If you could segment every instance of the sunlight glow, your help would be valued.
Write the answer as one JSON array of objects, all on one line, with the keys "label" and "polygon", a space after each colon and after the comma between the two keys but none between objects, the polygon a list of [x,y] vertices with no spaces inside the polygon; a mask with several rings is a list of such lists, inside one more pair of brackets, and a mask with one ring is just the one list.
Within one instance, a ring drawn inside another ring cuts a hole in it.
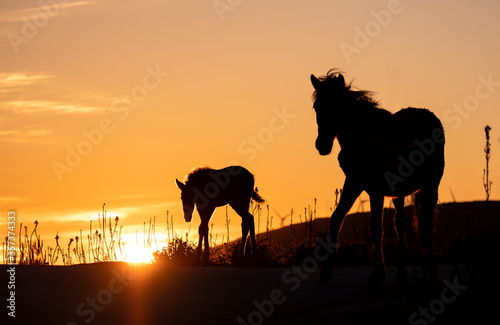
[{"label": "sunlight glow", "polygon": [[125,251],[125,256],[124,260],[129,263],[151,263],[153,259],[153,255],[151,251],[145,248],[143,248],[135,246],[130,246],[132,247],[127,247]]}]

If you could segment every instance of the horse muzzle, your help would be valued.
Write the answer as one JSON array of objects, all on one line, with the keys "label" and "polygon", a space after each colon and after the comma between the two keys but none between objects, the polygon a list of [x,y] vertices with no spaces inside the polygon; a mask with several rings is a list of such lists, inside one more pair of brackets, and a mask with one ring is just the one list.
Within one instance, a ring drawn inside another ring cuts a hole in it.
[{"label": "horse muzzle", "polygon": [[191,222],[194,209],[194,206],[193,208],[189,207],[184,207],[184,218],[186,222]]},{"label": "horse muzzle", "polygon": [[327,155],[331,153],[333,145],[334,138],[330,139],[326,139],[318,137],[315,144],[316,148],[320,154],[321,155]]}]

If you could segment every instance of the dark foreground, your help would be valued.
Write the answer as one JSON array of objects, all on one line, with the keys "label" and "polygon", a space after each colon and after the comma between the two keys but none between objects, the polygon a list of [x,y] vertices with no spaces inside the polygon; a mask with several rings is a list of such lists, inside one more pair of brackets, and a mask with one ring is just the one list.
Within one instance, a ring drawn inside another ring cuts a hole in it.
[{"label": "dark foreground", "polygon": [[[332,281],[326,284],[319,284],[319,272],[307,268],[246,268],[224,267],[170,267],[158,265],[133,265],[122,263],[97,263],[99,264],[69,266],[15,266],[14,278],[10,266],[1,265],[2,324],[246,324],[459,324],[467,322],[486,324],[490,316],[495,315],[499,299],[493,283],[474,284],[473,280],[460,266],[458,278],[455,268],[448,266],[439,266],[439,275],[444,284],[441,288],[430,289],[421,281],[423,277],[419,268],[407,267],[411,282],[406,288],[397,287],[394,280],[395,269],[389,266],[386,280],[378,291],[369,291],[366,286],[371,269],[358,267],[336,269]],[[15,318],[8,316],[7,299],[11,299],[11,291],[15,292]],[[8,289],[9,283],[16,285],[12,291]]]}]

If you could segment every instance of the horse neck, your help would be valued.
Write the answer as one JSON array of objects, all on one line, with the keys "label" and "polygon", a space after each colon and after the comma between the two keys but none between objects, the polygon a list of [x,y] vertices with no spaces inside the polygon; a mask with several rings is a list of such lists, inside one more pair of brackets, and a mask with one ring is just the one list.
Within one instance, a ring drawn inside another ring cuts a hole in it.
[{"label": "horse neck", "polygon": [[337,136],[339,139],[347,137],[351,137],[364,131],[364,128],[370,121],[371,114],[370,109],[356,104],[346,108],[346,113],[339,117],[337,117],[339,126],[337,129]]},{"label": "horse neck", "polygon": [[209,173],[210,169],[204,169],[199,171],[195,174],[190,177],[189,184],[194,188],[203,189],[204,186],[210,181],[210,177]]},{"label": "horse neck", "polygon": [[337,138],[341,147],[347,143],[351,142],[357,138],[370,136],[370,126],[377,122],[375,118],[378,109],[365,103],[355,103],[350,107],[346,109],[348,113],[343,116],[339,124],[341,125],[338,129],[337,134]]}]

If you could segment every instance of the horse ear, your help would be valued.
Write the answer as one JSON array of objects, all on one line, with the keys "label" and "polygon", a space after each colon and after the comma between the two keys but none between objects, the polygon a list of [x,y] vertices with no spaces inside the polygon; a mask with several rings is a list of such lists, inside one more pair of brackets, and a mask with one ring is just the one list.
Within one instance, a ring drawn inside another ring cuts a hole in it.
[{"label": "horse ear", "polygon": [[320,80],[319,80],[312,74],[311,73],[310,79],[314,88],[317,90],[318,90],[321,84]]},{"label": "horse ear", "polygon": [[337,78],[340,83],[344,86],[345,86],[345,80],[343,75],[341,74],[339,74]]},{"label": "horse ear", "polygon": [[184,184],[178,180],[176,178],[176,183],[178,188],[182,190],[185,188],[185,184]]}]

